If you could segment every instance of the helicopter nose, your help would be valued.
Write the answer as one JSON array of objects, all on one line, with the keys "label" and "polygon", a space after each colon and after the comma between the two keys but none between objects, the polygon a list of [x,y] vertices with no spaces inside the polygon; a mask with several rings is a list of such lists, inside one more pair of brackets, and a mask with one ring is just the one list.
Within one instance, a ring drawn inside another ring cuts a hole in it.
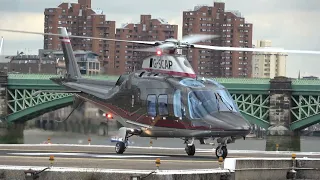
[{"label": "helicopter nose", "polygon": [[251,131],[252,128],[251,125],[246,119],[242,118],[239,118],[237,119],[239,122],[228,128],[231,130],[238,130],[247,131]]},{"label": "helicopter nose", "polygon": [[250,123],[243,117],[239,114],[229,113],[218,113],[213,116],[218,119],[219,119],[221,123],[220,126],[221,127],[226,130],[247,131],[251,131],[252,127]]},{"label": "helicopter nose", "polygon": [[244,119],[244,121],[245,121],[243,126],[242,127],[243,130],[250,131],[252,130],[252,127],[250,123],[248,122],[246,122],[248,121]]},{"label": "helicopter nose", "polygon": [[241,116],[237,118],[239,122],[239,125],[238,126],[234,126],[235,129],[237,129],[245,131],[251,131],[252,127],[251,124],[243,117]]}]

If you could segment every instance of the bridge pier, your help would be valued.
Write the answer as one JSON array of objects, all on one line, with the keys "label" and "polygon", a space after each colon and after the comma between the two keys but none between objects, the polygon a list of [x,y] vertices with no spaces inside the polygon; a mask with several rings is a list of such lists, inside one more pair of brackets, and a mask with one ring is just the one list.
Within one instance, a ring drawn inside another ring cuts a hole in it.
[{"label": "bridge pier", "polygon": [[301,147],[300,138],[300,133],[298,132],[292,132],[291,134],[285,135],[269,135],[269,133],[266,137],[266,151],[300,151]]},{"label": "bridge pier", "polygon": [[270,105],[269,118],[271,126],[268,128],[266,140],[266,151],[272,151],[276,150],[283,151],[300,151],[300,133],[291,131],[289,127],[291,122],[291,111],[290,113],[291,101],[292,87],[291,80],[285,77],[276,77],[270,81]]},{"label": "bridge pier", "polygon": [[8,113],[7,98],[7,89],[8,77],[6,73],[0,72],[0,144],[19,144],[24,143],[24,138],[23,134],[24,128],[24,123],[7,123],[5,117],[6,117]]}]

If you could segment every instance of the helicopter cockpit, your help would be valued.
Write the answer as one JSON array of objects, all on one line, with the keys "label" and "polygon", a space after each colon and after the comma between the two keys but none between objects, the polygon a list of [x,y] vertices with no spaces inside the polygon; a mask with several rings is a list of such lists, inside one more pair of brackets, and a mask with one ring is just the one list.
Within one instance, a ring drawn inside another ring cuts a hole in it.
[{"label": "helicopter cockpit", "polygon": [[195,119],[204,118],[206,115],[211,114],[217,112],[235,112],[235,113],[239,112],[238,109],[237,105],[233,102],[232,98],[228,92],[224,89],[219,89],[214,91],[210,90],[195,90],[191,91],[188,93],[188,97],[189,111],[191,119]]},{"label": "helicopter cockpit", "polygon": [[[180,84],[188,87],[186,91],[183,91],[179,89],[176,90],[173,97],[174,103],[174,110],[175,116],[180,117],[185,116],[188,112],[190,119],[201,119],[211,115],[211,116],[216,113],[229,113],[240,114],[239,108],[226,88],[220,84],[212,80],[208,79],[201,81],[190,78],[187,78],[180,81]],[[185,99],[184,101],[181,99]]]}]

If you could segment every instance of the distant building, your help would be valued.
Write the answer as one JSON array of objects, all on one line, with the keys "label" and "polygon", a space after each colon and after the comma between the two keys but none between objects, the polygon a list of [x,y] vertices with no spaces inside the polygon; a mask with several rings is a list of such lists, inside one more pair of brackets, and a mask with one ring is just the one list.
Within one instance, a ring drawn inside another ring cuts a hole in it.
[{"label": "distant building", "polygon": [[[106,21],[106,18],[102,10],[96,9],[91,9],[91,0],[78,0],[78,3],[61,3],[58,7],[54,8],[46,8],[44,12],[44,33],[58,33],[58,27],[66,27],[68,31],[73,35],[86,36],[115,39],[115,21]],[[89,39],[72,38],[71,40],[74,50],[80,50],[91,51],[98,54],[103,66],[105,70],[103,72],[108,72],[114,69],[113,65],[114,51],[114,42],[112,41],[93,40]],[[57,36],[50,36],[44,35],[44,49],[55,50],[62,50],[59,40]]]},{"label": "distant building", "polygon": [[[277,76],[286,76],[286,59],[288,55],[285,53],[262,52],[261,52],[255,52],[253,53],[252,62],[252,77],[255,78],[270,78],[272,79]],[[272,46],[272,42],[268,40],[258,40],[255,46],[253,47],[270,47]]]},{"label": "distant building", "polygon": [[[116,28],[116,39],[127,40],[152,41],[163,41],[170,38],[174,38],[177,39],[178,25],[174,25],[170,24],[162,19],[152,19],[151,15],[140,15],[140,23],[135,23],[137,24],[132,23],[124,25],[122,28]],[[141,69],[142,63],[142,59],[146,57],[152,53],[150,53],[135,51],[133,49],[150,48],[150,46],[145,46],[137,44],[122,42],[116,42],[115,55],[115,60],[113,64],[109,66],[114,66],[114,73],[119,75],[125,73],[129,73],[135,70]]]},{"label": "distant building", "polygon": [[303,79],[316,80],[320,79],[318,78],[320,77],[312,76],[306,76],[301,78]]},{"label": "distant building", "polygon": [[[96,75],[101,73],[101,67],[98,54],[92,52],[82,51],[77,50],[79,51],[74,51],[74,54],[80,70],[81,74],[88,75]],[[63,55],[63,51],[42,50],[39,50],[39,55],[42,57],[51,57],[55,59],[56,59],[56,73],[62,75],[66,73],[65,67],[65,63]]]},{"label": "distant building", "polygon": [[0,57],[1,57],[0,60],[1,58],[0,63],[0,72],[8,72],[9,70],[9,64],[12,58],[12,56],[2,55]]},{"label": "distant building", "polygon": [[[214,6],[208,6],[204,5],[200,6],[196,6],[193,10],[185,11],[183,13],[183,26],[182,28],[183,36],[191,34],[209,34],[218,35],[221,37],[197,43],[198,44],[217,46],[238,47],[245,47],[252,48],[252,24],[246,22],[244,17],[237,11],[225,11],[225,3],[221,2],[214,2]],[[189,51],[185,50],[183,53],[187,56],[196,73],[201,76],[214,77],[251,77],[251,68],[252,54],[251,52],[229,51],[219,51],[200,49],[190,49]]]},{"label": "distant building", "polygon": [[37,55],[18,55],[16,56],[12,56],[12,57],[8,65],[8,69],[7,72],[14,73],[22,73],[51,74],[56,74],[56,60],[55,58],[47,57],[41,57]]},{"label": "distant building", "polygon": [[[47,74],[58,74],[63,75],[66,73],[65,66],[65,62],[63,56],[63,51],[57,51],[47,50],[39,49],[39,55],[24,55],[21,53],[15,56],[9,56],[11,57],[9,62],[0,64],[0,70],[5,72],[14,73],[24,73]],[[78,64],[80,69],[81,74],[90,75],[95,75],[100,74],[100,62],[98,58],[98,54],[92,52],[80,51],[75,51],[74,53]]]}]

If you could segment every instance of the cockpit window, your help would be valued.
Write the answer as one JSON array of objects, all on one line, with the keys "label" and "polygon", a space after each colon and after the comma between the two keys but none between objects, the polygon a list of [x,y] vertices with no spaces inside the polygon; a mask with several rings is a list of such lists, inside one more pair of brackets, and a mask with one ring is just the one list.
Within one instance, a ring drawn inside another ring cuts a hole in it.
[{"label": "cockpit window", "polygon": [[226,106],[230,107],[235,112],[239,112],[239,109],[237,105],[233,99],[230,93],[226,90],[222,89],[223,90],[217,90],[217,93],[221,96],[223,100],[227,102]]},{"label": "cockpit window", "polygon": [[228,93],[224,90],[218,90],[214,91],[210,90],[196,90],[198,91],[193,91],[189,92],[188,96],[189,108],[191,118],[196,119],[202,118],[209,114],[211,114],[217,112],[237,112],[237,110],[233,103],[232,104],[233,100],[228,96]]},{"label": "cockpit window", "polygon": [[168,112],[168,96],[166,95],[159,95],[158,97],[159,111],[159,115],[162,116],[170,114]]},{"label": "cockpit window", "polygon": [[176,90],[174,94],[173,100],[174,104],[173,102],[174,108],[174,115],[177,117],[182,117],[181,106],[181,92],[180,90]]},{"label": "cockpit window", "polygon": [[208,114],[213,113],[218,111],[217,105],[217,101],[215,95],[212,91],[208,91],[198,90],[200,91],[195,91],[189,92],[188,96],[189,106],[190,115],[192,119],[198,119],[203,117]]},{"label": "cockpit window", "polygon": [[186,109],[182,101],[181,94],[181,90],[176,90],[173,97],[173,101],[174,113],[175,117],[182,117],[186,115]]}]

